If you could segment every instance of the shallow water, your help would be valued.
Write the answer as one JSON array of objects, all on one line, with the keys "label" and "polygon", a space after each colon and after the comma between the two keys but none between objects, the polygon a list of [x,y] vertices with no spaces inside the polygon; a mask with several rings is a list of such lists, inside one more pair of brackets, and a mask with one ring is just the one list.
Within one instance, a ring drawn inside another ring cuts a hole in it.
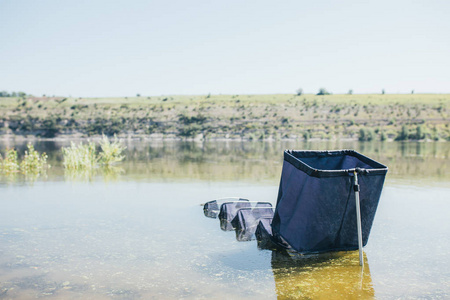
[{"label": "shallow water", "polygon": [[[371,143],[218,143],[203,144],[172,142],[162,143],[132,142],[127,143],[127,158],[118,171],[106,173],[100,170],[92,174],[68,174],[62,169],[59,148],[65,143],[39,142],[36,149],[48,151],[52,168],[38,178],[17,177],[13,179],[3,176],[0,185],[0,298],[11,299],[59,298],[90,299],[207,299],[211,298],[224,299],[237,298],[260,299],[291,298],[318,299],[341,298],[345,299],[450,298],[450,222],[447,217],[450,209],[449,143]],[[352,148],[390,167],[369,241],[365,249],[365,268],[359,268],[357,251],[306,257],[292,257],[282,253],[258,249],[256,242],[237,242],[234,233],[220,231],[218,219],[205,218],[200,203],[232,195],[275,204],[284,148],[307,149],[324,149]],[[12,145],[22,150],[24,143]],[[9,146],[2,142],[0,149]]]}]

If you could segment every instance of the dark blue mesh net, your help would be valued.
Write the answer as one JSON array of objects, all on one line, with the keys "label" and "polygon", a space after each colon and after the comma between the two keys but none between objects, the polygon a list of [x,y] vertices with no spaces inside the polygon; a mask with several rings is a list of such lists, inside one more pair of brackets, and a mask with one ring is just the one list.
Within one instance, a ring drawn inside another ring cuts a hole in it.
[{"label": "dark blue mesh net", "polygon": [[354,179],[354,171],[358,172],[358,179],[360,187],[361,218],[362,222],[363,246],[367,243],[387,171],[387,167],[352,150],[328,151],[298,151],[286,150],[284,156],[284,160],[275,214],[272,223],[272,232],[274,240],[285,241],[295,250],[302,253],[358,249],[358,245],[355,204]]},{"label": "dark blue mesh net", "polygon": [[367,244],[387,171],[387,167],[371,159],[352,150],[324,151],[303,151],[285,150],[284,159],[275,213],[270,203],[259,202],[255,204],[245,199],[222,203],[219,212],[217,200],[206,203],[204,207],[205,216],[214,217],[218,214],[222,231],[235,230],[237,240],[242,241],[251,240],[256,235],[259,247],[269,249],[280,248],[293,250],[303,254],[358,249],[358,241],[355,198],[355,173],[357,173],[360,193],[360,203],[363,245]]}]

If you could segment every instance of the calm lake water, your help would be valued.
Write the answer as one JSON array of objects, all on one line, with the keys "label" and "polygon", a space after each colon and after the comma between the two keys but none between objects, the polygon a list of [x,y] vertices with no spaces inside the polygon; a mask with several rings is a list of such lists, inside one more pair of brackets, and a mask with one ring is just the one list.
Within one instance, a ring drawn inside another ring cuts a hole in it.
[{"label": "calm lake water", "polygon": [[[61,167],[62,157],[60,150],[67,142],[35,142],[36,149],[48,152],[51,166],[46,175],[35,178],[0,176],[0,299],[183,299],[287,299],[291,298],[316,299],[371,299],[446,299],[450,298],[450,143],[379,143],[333,142],[302,143],[286,142],[261,143],[257,142],[127,142],[126,160],[111,171],[98,170],[93,173],[68,173]],[[258,249],[256,241],[238,242],[233,232],[225,232],[220,229],[218,220],[204,217],[201,203],[217,198],[235,196],[257,201],[276,202],[284,149],[354,149],[389,166],[388,174],[365,254],[365,267],[359,268],[358,252],[335,253],[293,259],[281,253]],[[22,154],[26,144],[2,140],[0,148],[16,147]]]}]

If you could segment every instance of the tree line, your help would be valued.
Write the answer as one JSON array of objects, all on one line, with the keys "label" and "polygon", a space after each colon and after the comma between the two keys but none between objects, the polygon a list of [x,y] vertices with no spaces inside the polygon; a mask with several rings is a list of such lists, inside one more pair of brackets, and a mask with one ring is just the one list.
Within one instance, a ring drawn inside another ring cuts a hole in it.
[{"label": "tree line", "polygon": [[[331,95],[332,93],[328,91],[328,90],[324,88],[320,88],[317,94],[315,95]],[[302,88],[298,88],[296,91],[296,95],[299,96],[303,94],[304,93]],[[348,95],[352,95],[353,93],[353,89],[350,89],[347,93]],[[385,89],[382,89],[381,93],[382,95],[386,94],[386,93]],[[412,89],[411,94],[414,94],[414,90],[413,91]]]},{"label": "tree line", "polygon": [[10,93],[9,93],[6,91],[0,91],[0,97],[25,97],[27,94],[24,92],[20,91],[16,92],[14,91]]}]

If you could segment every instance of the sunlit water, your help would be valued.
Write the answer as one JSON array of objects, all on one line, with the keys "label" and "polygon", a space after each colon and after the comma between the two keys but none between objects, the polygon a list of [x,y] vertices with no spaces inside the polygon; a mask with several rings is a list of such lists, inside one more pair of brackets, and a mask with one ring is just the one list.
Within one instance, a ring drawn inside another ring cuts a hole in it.
[{"label": "sunlit water", "polygon": [[[59,148],[67,143],[36,143],[36,149],[48,151],[52,166],[44,177],[32,178],[2,176],[0,187],[0,299],[68,298],[73,299],[270,299],[281,298],[327,299],[334,298],[352,299],[370,298],[389,299],[406,298],[445,299],[450,297],[450,182],[448,170],[449,143],[413,144],[310,143],[306,144],[272,143],[219,143],[201,144],[176,142],[155,144],[140,142],[128,142],[127,158],[117,172],[105,173],[100,170],[92,174],[69,174],[62,169]],[[276,203],[283,148],[304,149],[324,149],[353,148],[385,164],[390,168],[368,244],[365,248],[365,267],[359,268],[357,252],[336,253],[307,257],[290,257],[283,253],[258,249],[256,241],[238,242],[233,232],[221,232],[218,220],[204,217],[200,204],[219,197],[235,196]],[[2,142],[0,150],[11,145],[23,150],[24,143],[13,144]]]}]

